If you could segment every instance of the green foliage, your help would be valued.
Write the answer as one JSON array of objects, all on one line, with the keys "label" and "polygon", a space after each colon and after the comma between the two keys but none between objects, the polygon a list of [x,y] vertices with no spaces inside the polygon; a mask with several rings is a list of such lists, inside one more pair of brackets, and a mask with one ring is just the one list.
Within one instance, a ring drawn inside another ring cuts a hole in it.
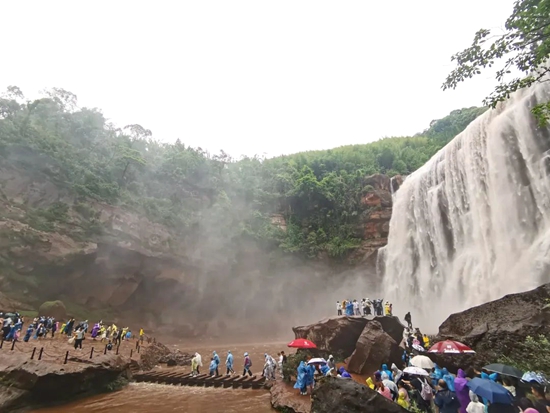
[{"label": "green foliage", "polygon": [[531,371],[542,372],[548,377],[550,377],[550,342],[544,335],[540,335],[537,337],[532,337],[528,336],[523,343],[518,343],[518,345],[511,348],[511,352],[509,355],[501,357],[499,361],[501,363],[510,365],[518,368],[524,371]]},{"label": "green foliage", "polygon": [[[498,60],[503,62],[496,74],[496,80],[499,82],[494,91],[485,99],[484,104],[494,107],[500,102],[506,100],[513,92],[538,82],[542,82],[550,70],[547,64],[550,53],[550,0],[516,0],[512,14],[506,21],[504,34],[494,36],[489,29],[481,29],[475,35],[472,45],[466,49],[456,54],[451,59],[457,63],[457,68],[450,73],[443,85],[443,89],[456,88],[459,83],[480,74],[482,70],[496,65]],[[542,104],[535,107],[533,112],[541,125],[546,125],[549,119],[549,114],[548,104]],[[521,73],[521,76],[506,80],[513,71]]]},{"label": "green foliage", "polygon": [[[41,231],[64,231],[76,239],[84,241],[97,238],[105,231],[99,220],[101,205],[120,205],[171,229],[175,245],[184,243],[189,247],[201,243],[201,254],[227,256],[250,237],[265,248],[313,258],[325,254],[336,259],[344,258],[361,244],[362,220],[371,211],[361,202],[366,193],[375,189],[364,180],[369,175],[380,173],[391,175],[411,173],[418,168],[484,109],[471,108],[453,112],[449,117],[434,122],[421,136],[386,138],[369,144],[346,146],[324,151],[313,151],[267,159],[256,156],[235,160],[224,152],[213,155],[199,148],[188,147],[178,140],[171,145],[153,140],[151,131],[135,124],[119,129],[110,124],[98,109],[78,108],[76,95],[59,87],[44,92],[45,98],[27,102],[18,87],[11,87],[0,97],[0,158],[39,176],[44,175],[76,200],[73,206],[59,202],[44,208],[28,208],[26,219],[30,226]],[[282,217],[287,226],[280,228],[272,223],[274,213]]]}]

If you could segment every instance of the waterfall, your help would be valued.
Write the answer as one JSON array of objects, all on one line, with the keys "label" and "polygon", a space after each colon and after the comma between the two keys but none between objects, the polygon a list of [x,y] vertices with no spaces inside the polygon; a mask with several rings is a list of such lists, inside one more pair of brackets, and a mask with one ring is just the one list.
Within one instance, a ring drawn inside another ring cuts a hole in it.
[{"label": "waterfall", "polygon": [[408,177],[395,195],[388,242],[384,255],[383,287],[387,298],[393,301],[395,313],[401,316],[409,311],[429,329],[433,329],[450,314],[498,298],[506,294],[530,289],[550,280],[550,128],[539,128],[530,110],[534,105],[550,101],[550,85],[544,83],[517,92],[508,100],[478,118],[418,170]]}]

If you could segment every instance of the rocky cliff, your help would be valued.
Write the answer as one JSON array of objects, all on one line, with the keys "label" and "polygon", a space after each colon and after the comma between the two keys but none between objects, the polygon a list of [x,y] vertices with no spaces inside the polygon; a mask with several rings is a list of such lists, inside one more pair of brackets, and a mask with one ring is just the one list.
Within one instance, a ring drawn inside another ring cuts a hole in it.
[{"label": "rocky cliff", "polygon": [[[364,274],[375,264],[377,249],[387,243],[393,193],[403,181],[400,177],[390,179],[382,174],[364,178],[368,189],[362,200],[366,208],[357,231],[362,241],[360,247],[344,261],[335,261],[323,256],[308,260],[274,250],[267,250],[252,239],[234,240],[239,247],[226,256],[211,253],[202,247],[200,237],[183,237],[174,229],[151,221],[128,205],[115,206],[74,195],[53,178],[51,171],[55,166],[39,155],[28,153],[28,148],[10,153],[9,162],[3,158],[0,167],[0,291],[21,303],[18,308],[37,308],[43,301],[61,299],[66,303],[68,312],[74,315],[91,312],[101,318],[137,318],[148,330],[165,326],[167,333],[183,335],[219,332],[236,317],[245,317],[252,323],[265,326],[266,331],[273,331],[279,319],[305,308],[307,303],[296,302],[295,297],[284,293],[325,292],[326,285],[336,285],[358,271]],[[271,224],[285,231],[287,225],[283,215],[274,215]],[[20,165],[18,159],[33,157],[34,166],[32,170]],[[273,324],[264,325],[265,315],[273,315]],[[204,242],[211,244],[217,239],[211,235]],[[339,281],[328,279],[340,273]],[[215,315],[216,323],[209,322]]]}]

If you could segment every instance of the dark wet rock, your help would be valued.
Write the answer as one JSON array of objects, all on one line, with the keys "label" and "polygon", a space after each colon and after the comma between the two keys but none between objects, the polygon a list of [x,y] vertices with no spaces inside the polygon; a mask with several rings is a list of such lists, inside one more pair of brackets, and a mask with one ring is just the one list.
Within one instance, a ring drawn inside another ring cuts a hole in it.
[{"label": "dark wet rock", "polygon": [[161,357],[159,361],[161,363],[165,363],[169,366],[190,366],[193,355],[179,351],[180,350],[175,350],[175,351]]},{"label": "dark wet rock", "polygon": [[536,289],[521,293],[507,295],[500,299],[452,315],[440,325],[437,341],[448,339],[462,342],[473,348],[477,353],[475,359],[480,363],[487,361],[494,361],[502,355],[508,355],[519,342],[523,342],[527,336],[550,335],[550,310],[545,308],[546,300],[550,299],[550,284],[546,284]]},{"label": "dark wet rock", "polygon": [[352,413],[356,412],[367,413],[405,413],[407,411],[395,403],[367,387],[352,380],[348,380],[328,377],[322,379],[314,389],[313,393],[311,413]]},{"label": "dark wet rock", "polygon": [[63,302],[59,300],[54,301],[49,301],[45,302],[39,307],[38,314],[42,316],[53,317],[57,320],[65,320],[67,317],[67,313],[66,308]]},{"label": "dark wet rock", "polygon": [[291,384],[279,380],[274,382],[270,390],[272,407],[277,410],[288,413],[309,413],[311,409],[311,398],[298,395],[298,390],[294,389]]},{"label": "dark wet rock", "polygon": [[355,345],[365,326],[368,320],[365,318],[357,316],[342,316],[338,317],[334,317],[322,320],[317,323],[306,326],[293,327],[296,338],[304,338],[309,340],[316,344],[319,350],[344,358],[349,357],[355,349]]},{"label": "dark wet rock", "polygon": [[400,344],[403,338],[403,333],[405,326],[401,322],[399,318],[395,316],[376,316],[373,320],[380,323],[384,331],[393,338],[393,340]]},{"label": "dark wet rock", "polygon": [[389,367],[393,363],[400,364],[402,351],[396,341],[388,334],[384,330],[378,321],[369,321],[357,341],[355,350],[349,359],[348,364],[348,370],[353,373],[360,374],[370,374],[380,368],[383,363],[387,363]]},{"label": "dark wet rock", "polygon": [[119,388],[126,384],[131,376],[128,360],[116,355],[102,355],[95,357],[91,363],[71,363],[66,365],[44,361],[30,360],[28,355],[0,353],[0,412],[13,412],[29,408],[57,404],[77,398],[114,390]]},{"label": "dark wet rock", "polygon": [[153,369],[157,364],[159,364],[161,359],[170,355],[172,352],[168,347],[158,341],[149,345],[141,352],[140,357],[140,364],[141,370],[145,371]]}]

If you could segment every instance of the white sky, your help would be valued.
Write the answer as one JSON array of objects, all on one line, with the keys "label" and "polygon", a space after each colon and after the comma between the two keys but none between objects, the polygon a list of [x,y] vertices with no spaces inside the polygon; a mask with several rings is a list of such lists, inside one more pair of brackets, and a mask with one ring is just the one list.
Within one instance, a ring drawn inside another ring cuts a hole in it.
[{"label": "white sky", "polygon": [[9,85],[18,85],[28,98],[33,98],[45,87],[62,87],[78,95],[80,106],[97,107],[118,126],[137,123],[152,130],[155,139],[172,142],[179,137],[183,142],[215,152],[222,149],[234,156],[259,154],[274,155],[374,141],[385,136],[409,135],[424,130],[432,119],[440,118],[457,108],[478,105],[495,84],[489,74],[464,84],[456,91],[441,92],[440,86],[451,69],[450,55],[469,45],[478,28],[500,28],[511,11],[513,0],[399,0],[379,1],[359,0],[322,1],[288,0],[100,1],[3,1],[0,10],[0,24],[3,34],[0,91]]}]

